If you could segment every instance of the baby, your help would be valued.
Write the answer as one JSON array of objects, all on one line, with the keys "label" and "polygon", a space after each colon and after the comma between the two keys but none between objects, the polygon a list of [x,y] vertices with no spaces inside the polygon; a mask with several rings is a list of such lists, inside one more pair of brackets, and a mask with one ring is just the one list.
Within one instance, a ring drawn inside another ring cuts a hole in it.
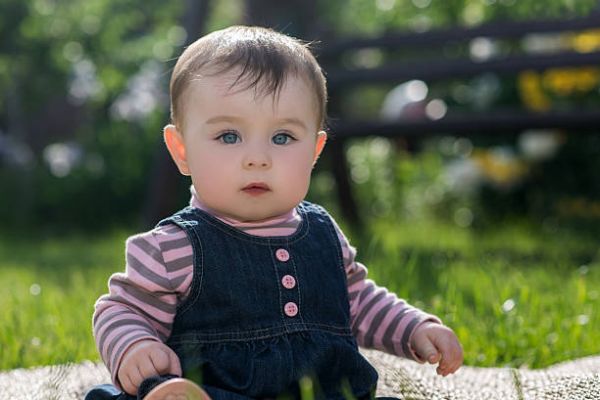
[{"label": "baby", "polygon": [[115,384],[94,387],[85,399],[165,399],[169,398],[212,399],[275,398],[281,396],[300,398],[300,379],[311,377],[317,398],[342,399],[349,393],[359,399],[373,399],[378,377],[376,371],[359,352],[358,345],[437,365],[437,373],[445,376],[456,371],[462,363],[462,349],[453,331],[437,318],[418,309],[367,279],[367,268],[355,260],[356,251],[324,208],[305,201],[313,167],[325,145],[327,134],[323,131],[327,95],[324,75],[312,54],[302,42],[265,28],[237,26],[214,32],[196,41],[183,52],[174,69],[170,83],[172,123],[164,128],[165,143],[180,172],[192,178],[190,205],[158,224],[153,230],[129,238],[126,245],[126,270],[109,278],[109,293],[97,300],[93,322],[95,341]]}]

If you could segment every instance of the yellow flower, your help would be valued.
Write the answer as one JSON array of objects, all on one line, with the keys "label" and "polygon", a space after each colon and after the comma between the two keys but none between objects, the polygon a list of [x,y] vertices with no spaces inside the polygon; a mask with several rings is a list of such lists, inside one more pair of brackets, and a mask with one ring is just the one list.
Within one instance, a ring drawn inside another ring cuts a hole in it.
[{"label": "yellow flower", "polygon": [[490,151],[481,150],[474,153],[472,157],[483,173],[486,178],[498,185],[503,186],[509,186],[523,178],[528,173],[528,167],[525,162],[515,157],[503,157]]},{"label": "yellow flower", "polygon": [[572,35],[570,42],[574,50],[582,53],[586,53],[594,51],[600,49],[600,29],[598,29],[585,31],[577,34]]},{"label": "yellow flower", "polygon": [[575,92],[585,93],[597,88],[600,80],[600,72],[597,68],[589,67],[583,68],[556,68],[547,70],[543,75],[542,79],[545,87],[559,95],[566,96],[573,94]]},{"label": "yellow flower", "polygon": [[551,102],[548,96],[543,92],[540,80],[540,75],[534,71],[524,71],[518,75],[518,84],[522,99],[527,108],[537,111],[548,111],[551,107]]}]

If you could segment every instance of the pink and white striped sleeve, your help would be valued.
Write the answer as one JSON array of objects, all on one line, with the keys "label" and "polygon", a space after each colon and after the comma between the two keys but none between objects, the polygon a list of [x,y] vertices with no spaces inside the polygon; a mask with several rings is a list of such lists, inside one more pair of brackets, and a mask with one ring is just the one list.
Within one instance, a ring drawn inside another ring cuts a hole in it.
[{"label": "pink and white striped sleeve", "polygon": [[93,328],[96,344],[103,360],[110,372],[114,383],[118,386],[117,373],[123,356],[130,346],[141,340],[154,340],[164,342],[170,335],[177,305],[188,292],[192,279],[193,263],[192,248],[184,231],[173,225],[168,225],[129,238],[126,243],[126,272],[113,274],[108,281],[109,293],[100,297],[96,303],[93,321]]},{"label": "pink and white striped sleeve", "polygon": [[367,278],[368,270],[363,264],[355,261],[356,249],[350,245],[346,237],[334,221],[334,225],[342,248],[343,259],[346,272],[351,316],[351,329],[359,345],[366,348],[372,348],[392,354],[419,361],[423,361],[409,346],[412,335],[421,324],[428,321],[442,323],[437,317],[412,306],[385,288],[377,286],[375,282]]}]

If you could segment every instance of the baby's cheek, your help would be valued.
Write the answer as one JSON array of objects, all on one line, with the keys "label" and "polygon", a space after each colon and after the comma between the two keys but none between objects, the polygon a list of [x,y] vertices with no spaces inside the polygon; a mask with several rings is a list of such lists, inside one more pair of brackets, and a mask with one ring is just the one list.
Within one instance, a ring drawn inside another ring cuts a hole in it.
[{"label": "baby's cheek", "polygon": [[216,176],[211,176],[207,174],[198,174],[193,181],[194,186],[200,200],[209,207],[213,204],[218,204],[227,196],[227,191],[225,191],[224,182]]}]

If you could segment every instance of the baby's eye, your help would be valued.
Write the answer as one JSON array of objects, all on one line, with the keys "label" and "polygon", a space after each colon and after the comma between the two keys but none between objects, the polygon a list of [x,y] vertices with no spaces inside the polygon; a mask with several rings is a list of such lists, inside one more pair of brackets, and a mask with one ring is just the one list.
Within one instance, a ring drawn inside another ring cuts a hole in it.
[{"label": "baby's eye", "polygon": [[296,140],[294,137],[287,133],[279,133],[272,137],[272,142],[277,145],[283,145],[288,144],[291,140]]},{"label": "baby's eye", "polygon": [[220,135],[216,138],[226,144],[234,144],[241,140],[238,134],[234,132],[226,132]]}]

